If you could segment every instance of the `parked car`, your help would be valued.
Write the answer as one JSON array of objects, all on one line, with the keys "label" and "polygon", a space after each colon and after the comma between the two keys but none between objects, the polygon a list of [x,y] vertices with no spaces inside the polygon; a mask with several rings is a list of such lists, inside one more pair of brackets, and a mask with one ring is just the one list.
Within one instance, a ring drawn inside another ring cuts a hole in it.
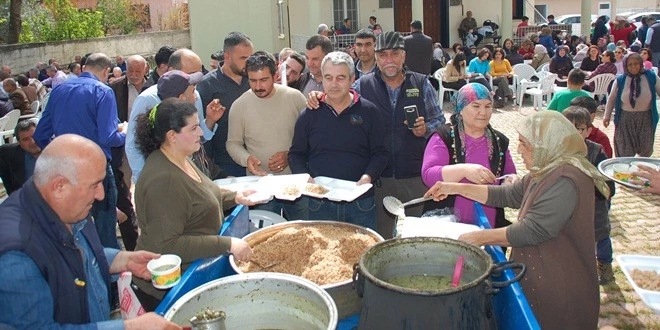
[{"label": "parked car", "polygon": [[[641,21],[642,17],[647,16],[651,16],[655,17],[657,21],[660,21],[660,12],[639,12],[641,13],[636,13],[628,16],[627,15],[627,20],[632,23],[637,27],[639,28],[641,25]],[[624,15],[619,15],[625,17]]]},{"label": "parked car", "polygon": [[[562,15],[555,18],[555,21],[560,24],[580,24],[581,22],[581,15],[579,14],[569,14],[567,15]],[[598,15],[591,15],[591,23],[595,22],[598,17]]]}]

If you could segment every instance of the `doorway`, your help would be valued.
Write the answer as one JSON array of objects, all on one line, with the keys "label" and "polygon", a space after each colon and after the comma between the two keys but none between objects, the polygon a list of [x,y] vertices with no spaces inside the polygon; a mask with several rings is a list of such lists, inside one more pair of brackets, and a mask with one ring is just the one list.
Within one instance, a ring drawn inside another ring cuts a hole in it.
[{"label": "doorway", "polygon": [[[445,0],[423,0],[423,30],[425,34],[432,38],[433,42],[440,42],[447,48],[449,41],[448,17],[449,7],[449,1]],[[396,0],[394,3],[394,20],[395,30],[401,32],[406,32],[410,31],[410,24],[412,20],[412,0]]]}]

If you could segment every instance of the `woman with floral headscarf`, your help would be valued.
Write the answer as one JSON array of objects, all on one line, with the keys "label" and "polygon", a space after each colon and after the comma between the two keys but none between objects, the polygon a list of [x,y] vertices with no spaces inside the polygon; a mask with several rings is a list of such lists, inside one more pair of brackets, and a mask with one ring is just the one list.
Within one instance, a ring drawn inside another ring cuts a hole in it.
[{"label": "woman with floral headscarf", "polygon": [[[429,187],[438,182],[460,182],[487,185],[497,185],[506,181],[495,179],[507,174],[516,174],[516,169],[508,148],[508,139],[501,133],[493,129],[489,123],[493,108],[493,101],[490,93],[482,84],[470,83],[461,88],[456,95],[456,109],[450,123],[440,126],[430,138],[425,150],[422,168],[422,180]],[[473,201],[463,197],[459,196],[454,199],[447,200],[440,204],[432,203],[425,205],[426,209],[453,207],[455,215],[464,223],[473,223]],[[505,222],[503,209],[498,209],[491,207],[485,207],[484,211],[493,227],[501,227]]]},{"label": "woman with floral headscarf", "polygon": [[593,329],[597,327],[600,302],[596,263],[594,256],[594,185],[605,196],[610,196],[605,177],[586,159],[587,148],[582,137],[571,122],[560,113],[553,111],[543,111],[524,118],[518,126],[519,139],[518,150],[529,173],[519,181],[511,185],[498,186],[440,182],[436,183],[425,195],[441,201],[451,195],[459,195],[484,204],[497,207],[512,207],[520,209],[517,222],[504,228],[488,229],[461,235],[458,239],[478,246],[485,245],[512,246],[511,258],[526,265],[527,271],[520,284],[542,329]]},{"label": "woman with floral headscarf", "polygon": [[533,68],[539,70],[537,69],[543,65],[543,64],[551,62],[550,61],[550,57],[548,56],[547,49],[542,45],[538,44],[534,46],[534,55],[530,64]]},{"label": "woman with floral headscarf", "polygon": [[637,53],[630,53],[624,57],[623,62],[624,74],[618,76],[614,82],[606,105],[606,109],[603,119],[603,125],[608,128],[613,111],[615,128],[614,139],[614,149],[616,157],[624,157],[637,155],[647,157],[653,153],[654,136],[658,122],[658,114],[656,104],[656,98],[660,91],[660,83],[656,74],[651,70],[644,70],[643,65],[643,58]]}]

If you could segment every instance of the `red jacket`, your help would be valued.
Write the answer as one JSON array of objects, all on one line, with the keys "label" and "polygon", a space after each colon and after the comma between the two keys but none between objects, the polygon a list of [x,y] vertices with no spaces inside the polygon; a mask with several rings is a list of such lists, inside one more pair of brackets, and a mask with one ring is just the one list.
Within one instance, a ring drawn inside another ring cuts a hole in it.
[{"label": "red jacket", "polygon": [[629,27],[621,29],[615,29],[615,25],[611,22],[610,23],[610,34],[614,36],[614,43],[618,42],[619,40],[623,40],[628,48],[629,44],[629,39],[628,37],[631,32],[636,30],[636,26],[632,24]]},{"label": "red jacket", "polygon": [[586,138],[589,140],[599,144],[602,146],[604,151],[608,158],[612,158],[613,153],[609,138],[608,137],[605,133],[598,129],[597,127],[593,126],[592,129],[591,134]]}]

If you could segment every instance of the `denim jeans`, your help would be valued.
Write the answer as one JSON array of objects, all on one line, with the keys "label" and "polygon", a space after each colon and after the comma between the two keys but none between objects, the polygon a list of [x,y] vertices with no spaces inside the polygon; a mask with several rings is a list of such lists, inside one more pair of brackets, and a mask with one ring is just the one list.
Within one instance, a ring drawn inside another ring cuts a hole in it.
[{"label": "denim jeans", "polygon": [[601,240],[596,243],[596,252],[597,260],[603,263],[612,263],[613,259],[613,252],[611,239],[612,238],[608,237],[602,240]]},{"label": "denim jeans", "polygon": [[274,199],[267,203],[254,206],[253,209],[258,210],[263,210],[273,212],[280,215],[282,210],[284,211],[284,216],[287,220],[291,221],[296,220],[305,220],[309,219],[307,207],[307,197],[303,197],[294,201],[280,200]]},{"label": "denim jeans", "polygon": [[104,247],[120,249],[117,239],[116,232],[116,226],[117,220],[116,216],[117,192],[113,171],[108,161],[106,169],[106,176],[103,181],[103,185],[105,194],[105,198],[100,201],[95,201],[90,212],[93,218],[101,242]]},{"label": "denim jeans", "polygon": [[352,202],[336,202],[325,199],[310,198],[306,197],[308,199],[309,217],[310,220],[325,220],[340,221],[354,224],[376,230],[376,213],[374,197],[369,197],[356,200]]}]

